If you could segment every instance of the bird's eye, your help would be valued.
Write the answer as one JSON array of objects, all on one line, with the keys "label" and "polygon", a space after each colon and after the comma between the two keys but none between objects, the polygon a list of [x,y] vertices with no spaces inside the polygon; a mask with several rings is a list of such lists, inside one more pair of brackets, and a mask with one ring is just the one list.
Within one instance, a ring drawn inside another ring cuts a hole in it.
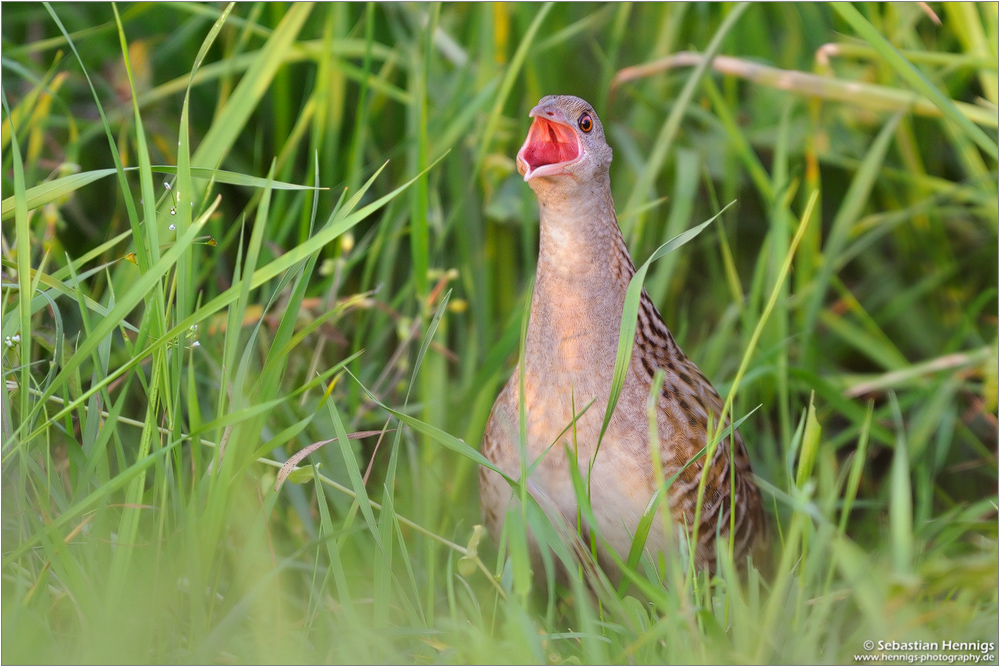
[{"label": "bird's eye", "polygon": [[593,129],[593,122],[592,118],[588,113],[584,113],[579,117],[578,121],[578,125],[583,132],[588,133]]}]

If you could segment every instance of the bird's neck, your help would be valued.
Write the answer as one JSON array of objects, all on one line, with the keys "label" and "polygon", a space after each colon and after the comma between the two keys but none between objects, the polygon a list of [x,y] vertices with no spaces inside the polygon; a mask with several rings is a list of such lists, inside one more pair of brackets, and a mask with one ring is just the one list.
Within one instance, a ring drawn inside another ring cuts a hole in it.
[{"label": "bird's neck", "polygon": [[540,232],[539,255],[536,279],[536,291],[538,283],[572,287],[578,290],[599,289],[602,293],[619,289],[624,290],[634,271],[616,219],[609,181],[606,177],[602,181],[581,187],[564,187],[538,191],[540,215]]},{"label": "bird's neck", "polygon": [[568,369],[579,363],[591,368],[613,368],[625,293],[630,279],[635,271],[616,220],[609,184],[606,180],[588,189],[563,189],[539,192],[540,220],[539,256],[526,344],[528,356],[536,359],[531,365],[538,372],[547,373],[548,367]]}]

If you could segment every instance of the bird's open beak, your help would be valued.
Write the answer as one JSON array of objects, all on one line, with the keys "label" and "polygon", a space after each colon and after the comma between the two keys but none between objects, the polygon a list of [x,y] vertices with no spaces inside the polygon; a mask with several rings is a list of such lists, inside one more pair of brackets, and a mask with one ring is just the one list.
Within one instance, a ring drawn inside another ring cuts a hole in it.
[{"label": "bird's open beak", "polygon": [[534,107],[529,114],[534,120],[525,141],[517,155],[518,167],[526,182],[537,176],[549,176],[564,173],[566,167],[578,161],[583,156],[583,148],[575,131],[563,111],[551,103]]}]

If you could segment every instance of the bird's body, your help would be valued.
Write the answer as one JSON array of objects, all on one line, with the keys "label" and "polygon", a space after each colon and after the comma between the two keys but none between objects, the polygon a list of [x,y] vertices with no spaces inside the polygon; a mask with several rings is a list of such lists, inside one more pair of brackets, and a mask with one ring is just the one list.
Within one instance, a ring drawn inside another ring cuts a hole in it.
[{"label": "bird's body", "polygon": [[[595,112],[584,100],[568,96],[548,96],[530,113],[536,119],[518,156],[518,167],[538,196],[540,211],[539,259],[525,343],[523,368],[517,368],[495,402],[483,435],[483,455],[512,478],[520,477],[519,388],[523,379],[526,420],[526,467],[539,460],[529,478],[529,491],[575,527],[578,504],[569,466],[575,464],[584,480],[589,479],[591,506],[600,534],[623,559],[627,556],[639,521],[657,486],[651,454],[648,407],[654,374],[660,368],[666,375],[654,409],[664,479],[677,474],[706,444],[707,422],[722,413],[723,401],[699,368],[682,353],[644,289],[642,294],[631,361],[616,408],[598,449],[598,441],[611,388],[626,290],[635,269],[617,223],[610,188],[609,167],[612,155]],[[701,568],[714,569],[716,535],[728,541],[732,520],[736,558],[741,559],[765,532],[763,511],[744,445],[737,433],[732,455],[728,439],[718,447],[707,472],[699,522],[696,561]],[[704,456],[682,471],[668,489],[667,498],[673,525],[693,529]],[[498,536],[512,498],[511,486],[498,474],[482,469],[480,487],[487,529]],[[645,547],[653,553],[666,549],[671,538],[655,520]],[[608,565],[607,553],[601,545],[602,563]]]}]

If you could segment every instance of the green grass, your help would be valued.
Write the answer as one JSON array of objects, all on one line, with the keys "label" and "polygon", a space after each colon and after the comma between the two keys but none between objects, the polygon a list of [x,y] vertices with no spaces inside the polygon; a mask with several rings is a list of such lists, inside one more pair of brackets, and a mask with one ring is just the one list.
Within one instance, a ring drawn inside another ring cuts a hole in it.
[{"label": "green grass", "polygon": [[[997,5],[929,3],[941,26],[918,5],[540,4],[133,4],[3,4],[2,551],[2,662],[719,663],[853,663],[865,640],[993,642],[987,662],[998,662],[997,417],[998,354]],[[771,515],[771,574],[739,576],[728,559],[711,580],[675,553],[656,563],[633,552],[622,591],[609,588],[590,567],[570,589],[533,591],[523,536],[527,524],[566,560],[573,541],[532,505],[511,518],[504,537],[479,534],[478,444],[490,407],[516,360],[537,245],[537,208],[512,163],[538,97],[555,92],[578,94],[596,105],[615,151],[611,180],[623,230],[637,265],[673,237],[729,207],[694,240],[649,265],[644,282],[683,348],[731,401]],[[294,470],[281,466],[294,453],[323,440]],[[678,52],[729,56],[711,65]]]}]

